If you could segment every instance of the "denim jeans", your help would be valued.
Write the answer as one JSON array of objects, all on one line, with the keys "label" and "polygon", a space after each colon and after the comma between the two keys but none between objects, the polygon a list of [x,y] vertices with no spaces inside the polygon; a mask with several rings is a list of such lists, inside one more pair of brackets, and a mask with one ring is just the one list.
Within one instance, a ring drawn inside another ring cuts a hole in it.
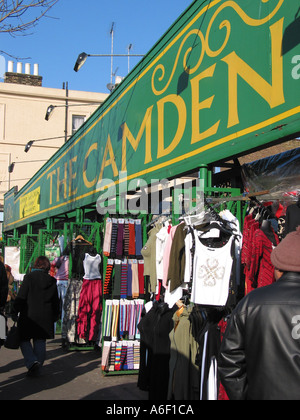
[{"label": "denim jeans", "polygon": [[46,357],[46,340],[44,339],[33,339],[33,346],[30,340],[21,342],[20,346],[22,354],[23,354],[25,365],[29,370],[35,362],[39,362],[42,367]]}]

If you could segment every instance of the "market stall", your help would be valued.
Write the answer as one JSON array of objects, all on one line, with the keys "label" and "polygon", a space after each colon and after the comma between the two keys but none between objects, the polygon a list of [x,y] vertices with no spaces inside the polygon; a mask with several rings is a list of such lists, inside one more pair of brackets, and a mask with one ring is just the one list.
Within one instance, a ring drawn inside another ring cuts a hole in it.
[{"label": "market stall", "polygon": [[[242,166],[238,158],[274,146],[300,136],[298,81],[297,72],[291,65],[296,52],[290,33],[299,6],[282,1],[213,1],[208,3],[196,0],[191,5],[91,117],[18,193],[13,188],[5,195],[4,226],[6,245],[20,247],[20,273],[27,274],[36,255],[48,253],[54,261],[54,276],[58,273],[57,258],[68,257],[68,277],[60,278],[63,301],[62,338],[67,349],[102,349],[101,367],[104,375],[138,373],[138,386],[149,392],[149,399],[189,400],[226,399],[226,395],[219,383],[217,373],[217,355],[227,318],[240,298],[255,288],[265,286],[273,281],[270,250],[279,243],[289,225],[286,219],[299,213],[297,201],[300,189],[299,150]],[[265,261],[263,272],[260,262]]]}]

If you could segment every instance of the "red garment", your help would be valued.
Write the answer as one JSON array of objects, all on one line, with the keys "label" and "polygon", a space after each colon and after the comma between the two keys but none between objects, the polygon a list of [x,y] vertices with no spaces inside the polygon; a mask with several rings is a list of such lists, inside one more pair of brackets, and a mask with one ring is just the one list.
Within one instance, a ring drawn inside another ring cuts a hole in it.
[{"label": "red garment", "polygon": [[79,337],[88,341],[97,341],[98,337],[102,310],[102,282],[100,279],[94,280],[85,280],[84,278],[80,295],[79,304],[77,323],[77,330]]},{"label": "red garment", "polygon": [[250,274],[251,265],[253,249],[253,238],[255,233],[259,228],[259,223],[254,219],[252,215],[247,215],[244,222],[243,237],[243,241],[241,257],[241,261],[244,266],[245,282],[245,296],[249,293],[254,289],[252,285],[252,278]]},{"label": "red garment", "polygon": [[138,269],[139,287],[139,292],[140,296],[143,296],[145,293],[145,289],[144,272],[144,263],[138,263]]},{"label": "red garment", "polygon": [[135,225],[129,222],[129,256],[134,256],[136,255],[135,246]]},{"label": "red garment", "polygon": [[[271,284],[275,282],[274,271],[274,267],[272,263],[270,258],[273,248],[273,244],[261,229],[259,229],[254,233],[253,244],[253,249],[250,272],[250,278],[253,283],[257,284],[257,288],[266,286]],[[279,244],[279,238],[272,228],[274,234],[277,245]]]}]

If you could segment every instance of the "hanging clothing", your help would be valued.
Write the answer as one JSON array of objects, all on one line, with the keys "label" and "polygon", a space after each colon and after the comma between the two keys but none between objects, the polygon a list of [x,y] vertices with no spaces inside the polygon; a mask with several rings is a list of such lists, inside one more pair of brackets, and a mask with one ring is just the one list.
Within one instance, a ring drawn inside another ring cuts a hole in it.
[{"label": "hanging clothing", "polygon": [[[275,281],[274,272],[274,267],[271,261],[270,257],[274,246],[270,240],[262,230],[258,229],[254,234],[253,241],[253,250],[251,262],[250,274],[252,282],[252,286],[255,288],[263,287],[271,284]],[[273,231],[277,246],[279,243],[279,239],[277,234]]]},{"label": "hanging clothing", "polygon": [[64,301],[63,309],[64,311],[64,316],[62,320],[62,338],[66,340],[70,343],[85,344],[86,340],[79,338],[77,331],[77,320],[79,305],[80,296],[83,282],[77,279],[70,279],[68,285]]},{"label": "hanging clothing", "polygon": [[150,292],[155,294],[156,290],[157,283],[156,262],[156,235],[161,229],[162,225],[158,223],[155,227],[152,228],[148,234],[148,240],[145,245],[141,251],[141,253],[144,259],[144,275],[150,277]]},{"label": "hanging clothing", "polygon": [[101,256],[98,254],[94,256],[91,255],[87,253],[86,252],[85,257],[83,262],[84,272],[84,279],[87,280],[101,279],[100,267],[101,261]]},{"label": "hanging clothing", "polygon": [[170,258],[171,264],[169,264],[168,275],[168,280],[170,280],[170,292],[174,291],[178,287],[184,282],[185,266],[185,239],[187,232],[185,223],[181,223],[177,228],[173,238],[172,245],[170,253]]},{"label": "hanging clothing", "polygon": [[90,341],[97,341],[99,334],[100,324],[101,320],[102,306],[102,281],[99,279],[95,280],[83,280],[82,288],[81,290],[78,310],[77,327],[78,336],[83,339]]},{"label": "hanging clothing", "polygon": [[68,281],[69,277],[69,257],[64,255],[64,256],[59,257],[55,258],[51,264],[52,265],[57,269],[57,270],[54,276],[55,277],[57,281]]},{"label": "hanging clothing", "polygon": [[74,240],[71,244],[72,266],[72,278],[76,278],[82,280],[82,279],[84,275],[84,270],[83,263],[85,256],[86,253],[91,254],[95,253],[94,252],[94,246],[87,242],[83,240]]},{"label": "hanging clothing", "polygon": [[[64,302],[68,287],[68,281],[61,280],[57,282],[57,287],[60,304],[60,319],[63,320],[64,318]],[[55,328],[56,330],[56,325]]]},{"label": "hanging clothing", "polygon": [[163,266],[164,262],[163,256],[164,258],[164,252],[166,244],[167,239],[169,234],[168,233],[168,225],[164,225],[159,231],[156,235],[156,271],[157,279],[159,280],[163,280],[163,274],[164,270]]},{"label": "hanging clothing", "polygon": [[138,325],[141,337],[141,362],[139,374],[138,385],[141,389],[149,391],[149,400],[166,400],[168,392],[169,372],[170,344],[169,334],[173,327],[173,323],[172,318],[174,313],[178,307],[176,306],[170,309],[166,303],[159,303],[155,301],[152,307],[148,313],[144,315]]},{"label": "hanging clothing", "polygon": [[288,205],[286,212],[285,224],[284,229],[284,237],[289,233],[296,231],[298,226],[300,226],[300,205],[298,204],[293,204],[289,206]]},{"label": "hanging clothing", "polygon": [[194,269],[191,299],[194,303],[205,305],[225,306],[228,299],[230,280],[233,263],[232,245],[233,245],[234,236],[231,236],[226,245],[220,248],[209,248],[202,244],[196,233],[195,236],[195,248]]},{"label": "hanging clothing", "polygon": [[142,228],[141,221],[139,220],[135,220],[135,255],[138,259],[142,258],[141,249],[142,251],[143,245]]},{"label": "hanging clothing", "polygon": [[111,240],[112,228],[112,220],[109,218],[107,218],[106,221],[105,233],[104,237],[103,246],[103,255],[108,256],[110,255]]},{"label": "hanging clothing", "polygon": [[196,358],[199,346],[192,334],[192,326],[189,318],[193,309],[191,305],[190,307],[182,307],[182,309],[178,309],[173,316],[173,320],[174,326],[169,335],[170,339],[170,360],[169,364],[170,370],[168,390],[168,400],[199,400],[199,395],[200,375],[199,368],[196,364]]}]

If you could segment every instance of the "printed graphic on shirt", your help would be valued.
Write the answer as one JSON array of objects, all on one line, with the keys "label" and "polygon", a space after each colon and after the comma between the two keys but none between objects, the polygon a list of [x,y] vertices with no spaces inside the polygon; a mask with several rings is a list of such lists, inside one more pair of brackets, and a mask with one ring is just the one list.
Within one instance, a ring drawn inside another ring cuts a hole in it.
[{"label": "printed graphic on shirt", "polygon": [[206,260],[206,264],[204,264],[199,267],[198,274],[198,278],[203,281],[203,285],[206,287],[215,287],[217,284],[217,282],[223,279],[225,273],[225,269],[224,267],[220,265],[219,261],[215,258],[209,258]]}]

